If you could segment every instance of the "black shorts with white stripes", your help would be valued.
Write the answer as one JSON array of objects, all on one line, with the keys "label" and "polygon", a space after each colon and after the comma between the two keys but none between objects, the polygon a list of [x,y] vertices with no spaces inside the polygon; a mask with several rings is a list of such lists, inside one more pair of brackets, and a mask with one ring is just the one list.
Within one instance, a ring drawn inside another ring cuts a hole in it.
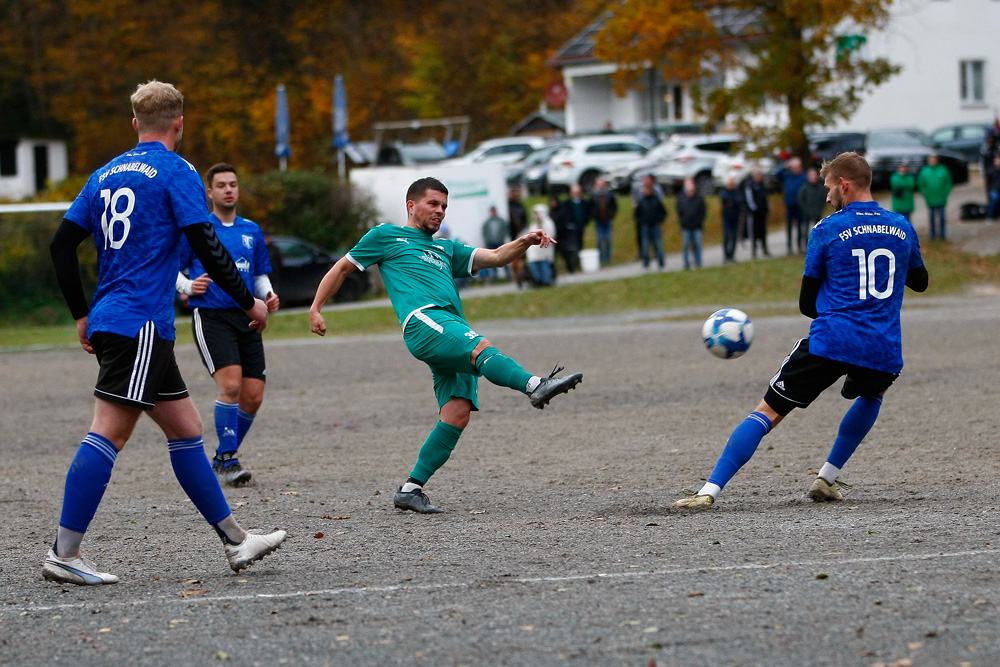
[{"label": "black shorts with white stripes", "polygon": [[241,366],[243,378],[266,380],[266,369],[262,337],[260,333],[248,327],[252,319],[240,309],[195,308],[192,315],[192,323],[194,336],[199,353],[210,374],[214,375],[218,369],[234,365]]},{"label": "black shorts with white stripes", "polygon": [[178,400],[188,397],[188,391],[177,366],[173,350],[175,342],[159,338],[152,323],[147,321],[135,339],[107,332],[96,332],[89,338],[101,367],[94,393],[96,397],[113,402],[147,410],[154,409],[156,402]]},{"label": "black shorts with white stripes", "polygon": [[766,403],[780,415],[785,416],[795,408],[806,408],[824,391],[836,382],[840,377],[847,376],[841,394],[844,398],[852,400],[861,396],[873,397],[884,393],[899,375],[871,369],[814,355],[809,352],[809,339],[805,338],[798,341],[777,372],[771,379],[764,399]]}]

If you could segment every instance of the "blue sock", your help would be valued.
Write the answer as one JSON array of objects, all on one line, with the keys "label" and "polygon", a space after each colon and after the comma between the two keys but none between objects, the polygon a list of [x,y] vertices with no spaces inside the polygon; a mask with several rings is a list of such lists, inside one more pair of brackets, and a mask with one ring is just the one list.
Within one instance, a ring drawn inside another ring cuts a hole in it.
[{"label": "blue sock", "polygon": [[230,452],[235,452],[238,448],[237,436],[238,430],[238,403],[226,403],[216,400],[214,413],[216,430],[219,440],[219,444],[216,450],[217,455]]},{"label": "blue sock", "polygon": [[249,413],[237,408],[237,435],[236,442],[237,448],[241,445],[247,433],[250,429],[256,415]]},{"label": "blue sock", "polygon": [[215,525],[231,514],[230,509],[220,486],[216,475],[212,469],[204,450],[204,439],[200,436],[195,438],[168,440],[168,446],[171,462],[175,475],[185,492],[199,511],[210,524]]},{"label": "blue sock", "polygon": [[66,479],[62,511],[59,526],[81,533],[85,533],[97,510],[111,477],[118,450],[108,439],[91,431],[83,440],[69,469]]},{"label": "blue sock", "polygon": [[755,452],[762,438],[769,433],[772,427],[772,423],[766,416],[759,412],[753,412],[733,431],[708,481],[723,488],[742,466],[746,464]]},{"label": "blue sock", "polygon": [[489,347],[481,351],[476,361],[476,369],[493,384],[510,388],[526,393],[526,385],[533,375],[525,370],[514,360],[502,354],[494,347]]},{"label": "blue sock", "polygon": [[827,460],[830,464],[842,469],[874,424],[878,416],[882,402],[882,396],[875,397],[858,397],[845,415],[840,425],[837,437]]}]

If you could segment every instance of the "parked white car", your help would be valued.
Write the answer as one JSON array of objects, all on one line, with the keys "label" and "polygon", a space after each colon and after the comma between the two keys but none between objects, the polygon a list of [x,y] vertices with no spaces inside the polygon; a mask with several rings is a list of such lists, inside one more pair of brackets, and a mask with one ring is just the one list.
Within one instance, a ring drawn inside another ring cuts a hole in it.
[{"label": "parked white car", "polygon": [[658,165],[678,150],[682,145],[675,137],[664,141],[654,146],[643,156],[620,164],[608,170],[605,177],[609,184],[614,190],[628,194],[634,182],[640,181],[643,176],[653,172]]},{"label": "parked white car", "polygon": [[600,135],[576,137],[566,140],[566,146],[553,154],[549,160],[548,181],[550,188],[566,190],[573,184],[578,184],[588,191],[592,189],[597,177],[612,168],[617,164],[633,160],[645,154],[648,150],[646,144],[638,137],[633,135],[604,134]]},{"label": "parked white car", "polygon": [[449,160],[445,163],[450,165],[467,164],[485,164],[490,163],[511,164],[545,144],[545,138],[533,136],[519,136],[490,139],[482,142],[471,151],[460,157]]},{"label": "parked white car", "polygon": [[777,168],[777,164],[774,158],[767,156],[748,158],[745,152],[740,151],[734,154],[725,155],[717,159],[712,170],[712,177],[714,188],[718,190],[724,189],[729,179],[733,179],[738,185],[753,173],[755,169],[760,169],[765,175],[765,179],[769,187],[773,187],[774,178],[773,173]]},{"label": "parked white car", "polygon": [[708,194],[714,191],[712,172],[714,165],[719,158],[730,154],[740,138],[738,134],[725,134],[695,135],[684,136],[679,139],[680,147],[659,165],[653,173],[657,180],[664,188],[672,188],[675,192],[681,189],[685,180],[689,178],[694,179],[701,194]]}]

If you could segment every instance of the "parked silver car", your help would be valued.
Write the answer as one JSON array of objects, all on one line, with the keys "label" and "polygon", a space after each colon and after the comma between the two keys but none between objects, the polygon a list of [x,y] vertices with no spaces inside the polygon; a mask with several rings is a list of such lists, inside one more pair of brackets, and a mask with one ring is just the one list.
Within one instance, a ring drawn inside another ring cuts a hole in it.
[{"label": "parked silver car", "polygon": [[549,160],[548,179],[550,188],[555,189],[567,190],[571,185],[578,184],[588,191],[592,189],[597,177],[606,172],[616,164],[632,160],[645,154],[649,148],[640,138],[634,135],[602,134],[567,139],[564,147],[554,153]]}]

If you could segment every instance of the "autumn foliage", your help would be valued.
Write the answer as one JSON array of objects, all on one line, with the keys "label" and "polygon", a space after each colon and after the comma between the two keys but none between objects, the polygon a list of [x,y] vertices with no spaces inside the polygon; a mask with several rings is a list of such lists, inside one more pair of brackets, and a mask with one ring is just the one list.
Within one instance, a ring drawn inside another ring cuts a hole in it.
[{"label": "autumn foliage", "polygon": [[[731,123],[743,133],[807,156],[805,129],[829,126],[848,119],[859,104],[862,92],[886,80],[899,69],[884,59],[866,59],[860,34],[886,25],[891,0],[663,0],[628,0],[615,4],[595,47],[599,58],[622,65],[616,77],[620,86],[634,84],[649,66],[659,67],[667,80],[689,82],[700,95],[700,105],[711,123]],[[787,118],[776,127],[755,126],[752,121],[762,111],[779,105],[787,109]]]},{"label": "autumn foliage", "polygon": [[472,117],[470,142],[508,133],[510,127],[539,105],[544,88],[561,74],[545,63],[555,49],[593,18],[604,3],[593,0],[497,0],[486,2],[375,0],[245,0],[236,4],[209,0],[197,3],[142,0],[10,0],[0,5],[0,123],[5,134],[69,137],[72,172],[91,171],[136,140],[129,124],[128,97],[137,84],[155,78],[174,83],[185,95],[185,137],[180,151],[199,167],[224,159],[253,172],[273,167],[275,88],[283,82],[288,91],[292,130],[290,169],[329,167],[331,157],[333,80],[336,73],[345,76],[351,136],[356,140],[371,139],[373,122],[460,115]]}]

